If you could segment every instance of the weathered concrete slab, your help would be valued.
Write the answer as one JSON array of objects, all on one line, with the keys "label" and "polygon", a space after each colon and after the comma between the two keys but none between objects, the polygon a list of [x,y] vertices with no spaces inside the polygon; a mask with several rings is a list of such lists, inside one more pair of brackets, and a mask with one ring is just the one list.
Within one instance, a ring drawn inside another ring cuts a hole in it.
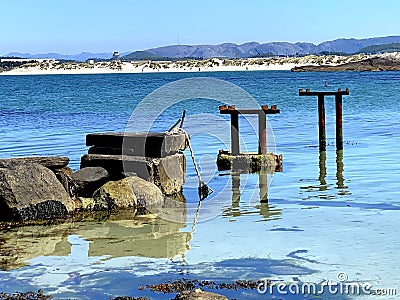
[{"label": "weathered concrete slab", "polygon": [[120,154],[133,156],[156,157],[164,157],[186,149],[187,145],[185,134],[169,134],[162,132],[151,132],[149,133],[133,132],[128,133],[124,132],[110,132],[106,133],[95,133],[86,135],[86,146],[92,146],[89,151],[90,154],[106,154],[111,155]]},{"label": "weathered concrete slab", "polygon": [[271,153],[264,154],[250,153],[241,153],[238,155],[232,155],[229,151],[220,150],[217,159],[217,165],[219,171],[224,170],[232,170],[244,173],[252,173],[257,172],[261,170],[273,172],[282,170],[282,155],[278,155]]},{"label": "weathered concrete slab", "polygon": [[69,158],[68,157],[60,156],[33,156],[31,157],[22,157],[14,158],[0,159],[0,168],[9,168],[16,164],[21,164],[34,163],[39,164],[43,166],[52,170],[60,169],[65,167],[67,166],[69,162]]},{"label": "weathered concrete slab", "polygon": [[186,156],[182,153],[176,153],[167,157],[159,158],[155,158],[135,156],[110,155],[92,154],[85,154],[81,159],[81,168],[90,167],[101,167],[107,170],[113,180],[120,179],[130,174],[133,174],[145,180],[147,180],[157,185],[165,195],[174,195],[180,193],[186,177]]}]

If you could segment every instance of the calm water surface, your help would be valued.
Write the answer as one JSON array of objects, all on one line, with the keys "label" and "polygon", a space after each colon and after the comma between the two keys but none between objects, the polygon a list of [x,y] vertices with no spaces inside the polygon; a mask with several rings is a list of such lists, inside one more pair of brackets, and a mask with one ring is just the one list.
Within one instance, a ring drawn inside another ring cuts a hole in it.
[{"label": "calm water surface", "polygon": [[[375,288],[396,288],[399,294],[397,262],[400,249],[400,183],[400,72],[365,73],[299,73],[267,71],[263,72],[233,72],[182,74],[126,74],[90,75],[0,76],[0,158],[33,155],[65,155],[71,158],[70,166],[75,170],[79,169],[80,158],[86,151],[85,134],[91,132],[124,131],[132,112],[141,100],[156,89],[176,80],[197,76],[203,76],[226,80],[244,89],[260,104],[278,104],[282,114],[269,117],[278,153],[283,154],[283,171],[272,174],[230,176],[230,172],[217,172],[214,162],[219,149],[226,148],[219,136],[229,137],[225,122],[219,122],[218,103],[209,99],[189,99],[170,108],[153,126],[154,130],[167,130],[186,108],[188,117],[185,126],[188,132],[198,132],[192,135],[192,144],[204,178],[216,192],[202,204],[196,220],[197,197],[196,192],[197,178],[187,152],[187,181],[184,189],[187,205],[174,222],[152,216],[115,215],[104,218],[95,215],[84,222],[69,222],[54,226],[29,226],[1,232],[1,252],[0,291],[10,292],[42,289],[57,298],[106,299],[119,295],[142,296],[170,299],[175,296],[139,291],[139,286],[184,278],[231,282],[236,280],[268,278],[285,282],[308,282],[319,283],[325,280],[337,281],[337,273],[346,273],[349,281],[368,282]],[[330,90],[349,87],[350,95],[343,98],[344,152],[335,152],[334,98],[326,98],[328,145],[326,155],[320,155],[317,146],[318,129],[316,97],[298,97],[298,88],[325,90],[324,81],[329,81]],[[219,290],[230,297],[261,299],[272,298],[256,291],[242,290],[237,294]],[[269,182],[268,203],[260,203],[260,188]],[[243,137],[249,148],[257,149],[256,141],[247,138],[249,130],[243,127]],[[203,125],[195,122],[198,114],[213,114],[218,118],[203,118]],[[305,299],[300,296],[274,294],[276,298]],[[363,296],[331,295],[335,298],[359,298]],[[138,131],[145,120],[146,112],[143,120],[138,120]]]}]

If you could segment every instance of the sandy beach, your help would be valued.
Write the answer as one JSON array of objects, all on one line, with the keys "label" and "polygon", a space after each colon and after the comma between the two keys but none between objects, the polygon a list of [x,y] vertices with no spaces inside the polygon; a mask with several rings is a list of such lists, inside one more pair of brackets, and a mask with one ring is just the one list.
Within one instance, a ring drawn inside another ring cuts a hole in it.
[{"label": "sandy beach", "polygon": [[8,71],[1,72],[0,75],[34,75],[57,74],[94,74],[117,73],[145,73],[168,72],[201,72],[236,71],[252,71],[275,70],[290,70],[295,67],[310,65],[337,65],[350,62],[355,62],[372,57],[372,55],[358,54],[359,55],[345,56],[330,55],[324,56],[309,55],[302,57],[283,57],[261,58],[235,59],[229,59],[213,58],[205,60],[158,61],[139,61],[123,62],[117,60],[113,61],[89,63],[85,62],[65,62],[49,61],[28,63]]}]

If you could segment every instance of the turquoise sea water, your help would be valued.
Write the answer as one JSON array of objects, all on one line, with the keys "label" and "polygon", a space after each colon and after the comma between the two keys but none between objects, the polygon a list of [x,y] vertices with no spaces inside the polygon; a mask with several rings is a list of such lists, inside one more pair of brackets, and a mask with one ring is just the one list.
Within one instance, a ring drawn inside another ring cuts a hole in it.
[{"label": "turquoise sea water", "polygon": [[[133,110],[150,93],[166,84],[182,79],[201,76],[224,80],[245,90],[260,104],[277,104],[282,114],[269,117],[275,140],[270,146],[283,156],[283,170],[267,177],[254,174],[240,176],[240,190],[233,188],[231,173],[216,171],[215,160],[219,149],[226,148],[222,140],[229,139],[229,132],[219,114],[217,102],[209,99],[189,99],[171,107],[154,123],[153,130],[167,130],[180,116],[183,109],[187,110],[186,128],[192,135],[192,144],[204,178],[216,192],[202,204],[195,222],[198,197],[195,192],[197,180],[187,151],[187,181],[184,191],[188,209],[182,212],[178,222],[154,218],[133,218],[128,215],[50,226],[31,226],[1,232],[2,259],[3,270],[0,274],[0,291],[10,292],[42,289],[58,298],[103,299],[120,295],[141,296],[170,299],[175,295],[156,294],[139,290],[139,286],[183,278],[231,282],[242,279],[257,280],[265,278],[281,282],[321,283],[325,280],[337,281],[338,273],[345,273],[349,281],[370,283],[375,288],[398,288],[399,273],[397,266],[400,243],[400,183],[400,72],[294,73],[287,71],[246,72],[80,75],[19,76],[0,76],[0,158],[33,155],[65,155],[71,158],[70,166],[77,171],[80,158],[86,151],[85,134],[91,132],[124,131]],[[318,154],[317,98],[311,97],[298,97],[298,89],[333,90],[348,87],[351,94],[343,98],[343,132],[345,141],[343,155],[335,151],[335,125],[334,98],[326,98],[327,148],[326,156]],[[261,294],[254,290],[241,290],[235,294],[225,290],[217,291],[231,297],[259,299],[279,298],[303,299],[304,295]],[[268,180],[268,203],[259,203],[259,183]],[[249,149],[257,149],[256,141],[250,138],[249,130],[243,125],[243,138]],[[136,120],[139,131],[146,120],[146,111],[142,111],[143,119]],[[328,295],[337,298],[361,298],[353,295]]]}]

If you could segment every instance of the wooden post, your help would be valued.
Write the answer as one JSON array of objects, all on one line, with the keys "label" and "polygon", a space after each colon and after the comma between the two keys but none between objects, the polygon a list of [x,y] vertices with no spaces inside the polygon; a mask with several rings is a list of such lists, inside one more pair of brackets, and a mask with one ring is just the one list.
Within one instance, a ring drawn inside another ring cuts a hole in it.
[{"label": "wooden post", "polygon": [[239,131],[238,114],[239,113],[235,112],[231,114],[231,154],[233,155],[237,155],[240,153],[239,144]]},{"label": "wooden post", "polygon": [[319,93],[318,98],[318,109],[319,129],[319,151],[326,151],[326,140],[325,121],[325,114],[324,99],[324,95]]},{"label": "wooden post", "polygon": [[259,141],[258,154],[266,154],[267,152],[267,145],[266,126],[266,115],[264,111],[260,111],[259,114],[258,118],[259,124],[258,123],[259,131],[258,135]]},{"label": "wooden post", "polygon": [[343,150],[343,141],[342,122],[342,95],[340,94],[336,94],[335,96],[336,116],[336,147],[337,151],[342,150]]}]

